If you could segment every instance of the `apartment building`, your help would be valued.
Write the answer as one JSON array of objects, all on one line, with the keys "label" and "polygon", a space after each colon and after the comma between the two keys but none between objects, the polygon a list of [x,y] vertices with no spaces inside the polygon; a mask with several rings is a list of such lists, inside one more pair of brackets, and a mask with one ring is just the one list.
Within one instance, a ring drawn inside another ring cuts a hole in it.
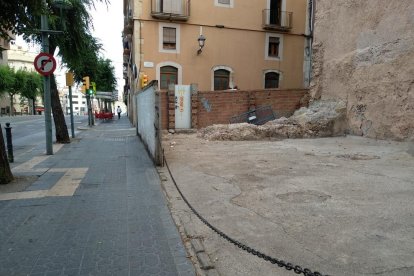
[{"label": "apartment building", "polygon": [[13,34],[12,36],[11,34],[10,39],[6,39],[2,37],[0,37],[0,65],[3,65],[8,63],[8,55],[7,51],[10,49],[10,40],[11,40],[13,40],[15,38]]},{"label": "apartment building", "polygon": [[[80,90],[76,89],[72,89],[72,97],[73,111],[74,115],[85,115],[87,112],[86,97]],[[70,115],[70,104],[69,91],[68,87],[63,87],[59,92],[59,96],[62,107],[62,109],[66,115]]]},{"label": "apartment building", "polygon": [[205,0],[201,1],[179,0],[124,0],[124,30],[123,34],[125,94],[140,90],[140,76],[145,75],[149,81],[158,79],[159,89],[166,89],[170,83],[177,84],[197,84],[200,91],[223,90],[234,88],[249,90],[272,88],[303,88],[309,85],[311,27],[309,21],[312,0]]}]

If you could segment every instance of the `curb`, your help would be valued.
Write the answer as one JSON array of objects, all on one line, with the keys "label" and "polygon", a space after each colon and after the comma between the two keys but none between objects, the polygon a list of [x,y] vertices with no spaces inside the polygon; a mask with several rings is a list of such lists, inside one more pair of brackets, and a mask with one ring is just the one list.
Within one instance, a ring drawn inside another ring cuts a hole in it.
[{"label": "curb", "polygon": [[[180,218],[178,214],[174,214],[172,211],[172,202],[171,198],[175,195],[170,194],[166,188],[166,182],[173,184],[167,172],[164,171],[162,167],[156,167],[160,178],[162,188],[169,204],[168,205],[172,217],[178,229],[184,244],[186,248],[188,253],[191,257],[191,261],[193,261],[197,276],[218,276],[220,275],[216,269],[210,257],[207,253],[204,246],[202,239],[194,231],[191,227],[185,225]],[[176,189],[173,186],[172,189]]]}]

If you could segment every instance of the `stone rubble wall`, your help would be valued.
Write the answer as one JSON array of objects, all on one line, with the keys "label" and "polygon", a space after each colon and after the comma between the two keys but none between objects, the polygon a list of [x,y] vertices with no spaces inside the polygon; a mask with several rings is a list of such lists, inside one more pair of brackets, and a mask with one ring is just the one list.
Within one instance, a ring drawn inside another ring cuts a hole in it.
[{"label": "stone rubble wall", "polygon": [[300,138],[308,138],[325,137],[340,136],[345,134],[346,126],[346,106],[344,101],[315,101],[307,107],[303,107],[296,111],[293,115],[288,118],[283,117],[269,122],[263,125],[255,125],[246,123],[234,124],[218,124],[206,127],[198,131],[198,137],[210,140],[231,140],[235,141],[273,139]]},{"label": "stone rubble wall", "polygon": [[344,101],[346,105],[347,130],[350,134],[382,139],[405,140],[414,140],[414,0],[342,0],[338,1],[326,0],[317,0],[316,5],[313,59],[313,79],[311,85],[311,101],[335,99]]}]

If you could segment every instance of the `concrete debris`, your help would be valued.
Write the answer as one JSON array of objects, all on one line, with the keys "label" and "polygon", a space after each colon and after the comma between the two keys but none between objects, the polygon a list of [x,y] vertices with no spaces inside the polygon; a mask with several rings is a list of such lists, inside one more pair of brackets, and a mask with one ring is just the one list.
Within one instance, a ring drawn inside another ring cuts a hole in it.
[{"label": "concrete debris", "polygon": [[339,136],[344,135],[346,124],[346,104],[342,101],[324,100],[326,101],[316,101],[310,104],[308,108],[303,107],[296,111],[291,117],[287,118],[283,117],[269,122],[261,126],[258,126],[246,123],[225,125],[215,125],[209,126],[198,131],[198,136],[208,140],[260,140],[268,138],[284,139],[287,138],[303,138],[326,137]]}]

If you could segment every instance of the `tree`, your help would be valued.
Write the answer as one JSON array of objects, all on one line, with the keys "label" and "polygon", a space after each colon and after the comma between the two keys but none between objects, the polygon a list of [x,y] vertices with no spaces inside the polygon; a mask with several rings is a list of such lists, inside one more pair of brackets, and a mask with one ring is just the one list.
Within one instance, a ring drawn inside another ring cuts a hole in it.
[{"label": "tree", "polygon": [[[0,33],[3,29],[3,34],[11,31],[16,34],[22,34],[25,39],[36,41],[41,44],[41,34],[35,30],[40,30],[40,15],[47,14],[49,29],[57,31],[63,31],[63,34],[49,36],[49,53],[54,54],[56,49],[59,48],[59,54],[69,69],[73,71],[72,66],[85,61],[84,54],[89,58],[90,53],[94,53],[96,61],[99,53],[100,46],[95,38],[91,34],[92,21],[88,10],[94,8],[94,2],[110,3],[106,0],[65,0],[70,3],[71,9],[64,10],[53,6],[53,0],[47,0],[47,5],[43,6],[43,1],[29,0],[20,1],[10,0],[3,0],[0,4],[0,10],[5,10],[10,11],[12,15],[7,15],[0,19]],[[52,111],[55,125],[56,143],[69,143],[70,140],[62,108],[59,99],[58,92],[54,75],[51,75],[51,99]],[[75,76],[82,78],[82,75],[78,75],[75,71]],[[96,62],[92,62],[90,66],[96,65]],[[67,26],[66,22],[71,22],[70,26]]]},{"label": "tree", "polygon": [[[0,184],[6,184],[10,182],[14,179],[12,174],[6,152],[6,149],[2,132],[1,124],[0,126]],[[0,66],[0,93],[4,93],[11,87],[14,82],[14,76],[13,72],[9,66]]]},{"label": "tree", "polygon": [[9,95],[10,99],[10,115],[13,116],[14,114],[14,95],[19,94],[23,91],[26,84],[27,76],[26,78],[26,73],[24,70],[20,69],[16,71],[15,72],[13,68],[11,68],[14,74],[14,81],[7,91]]},{"label": "tree", "polygon": [[6,65],[0,65],[0,94],[5,93],[11,88],[14,83],[15,79],[15,75],[13,69]]},{"label": "tree", "polygon": [[24,34],[31,33],[35,30],[40,19],[40,15],[47,12],[46,8],[42,5],[42,1],[38,0],[23,0],[19,1],[9,0],[2,0],[0,3],[0,11],[2,11],[0,18],[0,36],[5,38],[9,37],[10,33],[17,34]]},{"label": "tree", "polygon": [[114,91],[116,87],[117,83],[115,76],[115,69],[113,65],[112,67],[112,63],[111,60],[100,57],[98,60],[98,64],[96,70],[97,89],[103,91]]},{"label": "tree", "polygon": [[34,72],[27,72],[26,70],[25,74],[26,74],[25,78],[26,78],[25,84],[20,94],[23,97],[27,98],[29,102],[31,114],[36,114],[35,112],[36,103],[36,99],[38,95],[42,95],[43,90],[42,79],[39,74],[38,74]]},{"label": "tree", "polygon": [[[19,81],[23,81],[21,79],[17,82],[17,75],[14,69],[8,66],[1,66],[0,77],[0,92],[9,94],[10,100],[10,110],[9,115],[13,115],[13,108],[14,104],[13,102],[14,96],[17,92],[18,94],[19,86]],[[19,75],[20,79],[21,75]]]},{"label": "tree", "polygon": [[11,182],[14,178],[12,173],[10,167],[8,159],[6,152],[6,149],[3,136],[1,125],[0,126],[0,184],[6,184]]}]

